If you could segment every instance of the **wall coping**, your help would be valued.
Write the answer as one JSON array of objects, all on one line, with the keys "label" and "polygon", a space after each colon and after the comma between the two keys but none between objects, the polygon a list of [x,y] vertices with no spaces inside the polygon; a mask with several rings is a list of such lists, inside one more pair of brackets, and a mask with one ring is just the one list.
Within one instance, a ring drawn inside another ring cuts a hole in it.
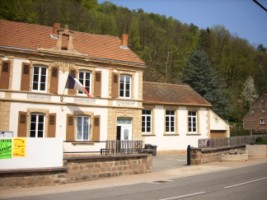
[{"label": "wall coping", "polygon": [[7,175],[8,174],[17,174],[22,173],[26,174],[25,173],[29,174],[34,173],[40,173],[57,172],[66,172],[67,170],[67,168],[65,167],[55,167],[51,168],[36,168],[30,169],[32,168],[24,169],[18,169],[4,170],[0,170],[0,175],[3,174]]},{"label": "wall coping", "polygon": [[215,148],[209,148],[205,149],[197,148],[191,148],[191,150],[195,150],[200,151],[203,153],[211,153],[216,152],[225,151],[233,149],[244,148],[247,146],[245,145],[240,145],[236,146],[225,147]]},{"label": "wall coping", "polygon": [[101,160],[118,159],[135,158],[140,158],[145,157],[143,158],[150,156],[150,154],[122,154],[118,155],[118,154],[116,155],[89,155],[73,156],[66,156],[62,159],[69,161],[74,160]]}]

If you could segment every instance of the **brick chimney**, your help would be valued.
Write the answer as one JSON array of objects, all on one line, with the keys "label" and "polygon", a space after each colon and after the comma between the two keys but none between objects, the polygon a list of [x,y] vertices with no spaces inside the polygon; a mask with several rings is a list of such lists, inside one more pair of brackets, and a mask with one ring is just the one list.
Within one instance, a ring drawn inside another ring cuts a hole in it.
[{"label": "brick chimney", "polygon": [[126,34],[122,34],[121,39],[121,46],[125,48],[129,47],[128,46],[128,35]]},{"label": "brick chimney", "polygon": [[60,23],[56,22],[55,22],[53,26],[53,34],[57,34],[57,32],[60,28]]}]

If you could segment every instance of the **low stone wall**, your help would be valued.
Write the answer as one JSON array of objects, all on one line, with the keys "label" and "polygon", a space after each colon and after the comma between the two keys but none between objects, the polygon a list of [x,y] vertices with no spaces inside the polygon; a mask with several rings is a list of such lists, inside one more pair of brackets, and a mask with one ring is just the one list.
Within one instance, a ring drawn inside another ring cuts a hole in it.
[{"label": "low stone wall", "polygon": [[119,176],[124,175],[137,174],[148,173],[152,172],[152,159],[151,155],[143,154],[138,154],[134,155],[127,155],[105,156],[84,156],[68,157],[64,159],[64,167],[60,168],[31,169],[25,170],[0,170],[0,188],[21,187],[29,187],[44,186],[62,184],[77,182],[82,181],[90,181],[106,177]]},{"label": "low stone wall", "polygon": [[106,177],[119,176],[124,175],[139,174],[148,173],[152,172],[152,160],[151,155],[145,154],[141,155],[137,155],[119,156],[107,156],[75,157],[71,157],[66,159],[66,165],[68,173],[67,178],[67,182],[73,182],[98,179]]},{"label": "low stone wall", "polygon": [[193,165],[198,165],[212,162],[221,161],[222,155],[228,154],[235,149],[241,149],[245,150],[245,146],[244,145],[240,145],[242,146],[230,147],[223,148],[209,149],[191,148],[190,153],[190,164]]}]

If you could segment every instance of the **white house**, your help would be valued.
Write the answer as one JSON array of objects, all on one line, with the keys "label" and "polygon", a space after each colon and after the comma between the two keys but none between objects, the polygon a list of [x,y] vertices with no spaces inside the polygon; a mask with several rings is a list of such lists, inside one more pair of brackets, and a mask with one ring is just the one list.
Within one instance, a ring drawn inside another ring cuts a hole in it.
[{"label": "white house", "polygon": [[[214,132],[220,137],[229,137],[229,126],[211,110],[211,105],[187,85],[172,85],[156,83],[143,82],[143,71],[146,65],[139,57],[128,48],[128,36],[124,34],[121,38],[105,35],[99,35],[72,31],[67,28],[61,28],[59,23],[55,23],[53,27],[2,20],[0,21],[0,132],[12,132],[13,137],[36,137],[40,138],[51,137],[61,138],[64,142],[64,152],[97,151],[104,146],[101,141],[112,140],[143,140],[147,143],[158,145],[159,150],[178,150],[183,149],[189,144],[196,145],[198,138],[212,137]],[[65,89],[67,78],[69,74],[78,79],[93,97],[89,98],[84,94],[73,89]],[[158,90],[159,86],[166,89]]]},{"label": "white house", "polygon": [[144,82],[143,86],[144,101],[142,115],[142,135],[146,143],[157,145],[158,151],[164,151],[185,150],[188,145],[198,147],[198,139],[203,138],[218,138],[229,137],[229,125],[211,110],[211,104],[192,89],[189,85],[183,84],[178,85],[176,84],[169,84],[148,82]]}]

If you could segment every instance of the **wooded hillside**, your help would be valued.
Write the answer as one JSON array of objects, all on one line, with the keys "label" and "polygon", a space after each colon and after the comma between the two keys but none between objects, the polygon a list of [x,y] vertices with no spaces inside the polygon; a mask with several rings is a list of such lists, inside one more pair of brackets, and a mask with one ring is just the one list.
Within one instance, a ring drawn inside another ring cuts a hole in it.
[{"label": "wooded hillside", "polygon": [[[126,8],[119,7],[109,2],[98,4],[96,0],[0,0],[0,18],[16,21],[46,25],[51,26],[56,22],[60,22],[63,26],[67,24],[71,30],[100,34],[107,34],[120,36],[123,32],[129,35],[129,47],[142,58],[147,66],[144,75],[144,80],[171,83],[176,83],[187,82],[193,87],[195,79],[188,77],[188,69],[193,70],[198,73],[199,68],[189,67],[194,63],[198,63],[202,71],[206,69],[211,70],[207,74],[206,77],[200,74],[206,80],[200,88],[208,93],[205,97],[214,105],[214,109],[223,117],[231,122],[240,123],[245,112],[247,111],[248,107],[242,95],[244,84],[248,77],[254,78],[255,87],[259,95],[267,92],[267,53],[266,48],[262,45],[255,47],[251,45],[244,39],[232,34],[222,26],[217,26],[211,27],[205,30],[199,28],[193,24],[186,24],[170,17],[169,18],[157,14],[145,13],[142,9],[131,11]],[[211,88],[210,80],[213,80]],[[207,76],[213,76],[213,79]],[[202,93],[196,89],[200,94]]]}]

